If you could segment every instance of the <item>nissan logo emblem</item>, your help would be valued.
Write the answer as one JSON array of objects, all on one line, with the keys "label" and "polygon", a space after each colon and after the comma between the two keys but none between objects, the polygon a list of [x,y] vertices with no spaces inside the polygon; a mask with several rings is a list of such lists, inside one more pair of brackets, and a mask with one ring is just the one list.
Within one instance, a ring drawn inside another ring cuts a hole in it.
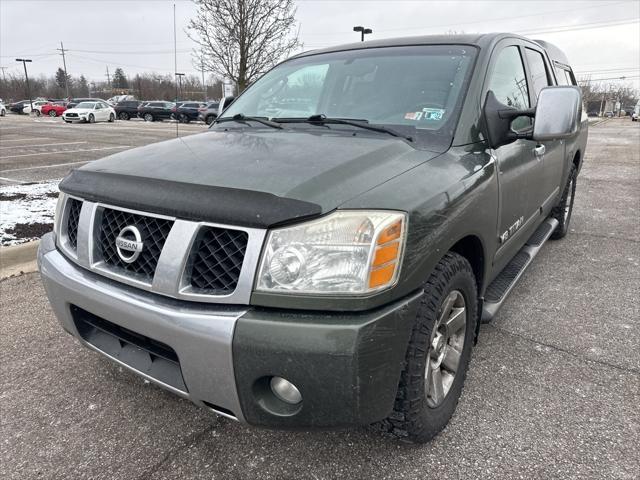
[{"label": "nissan logo emblem", "polygon": [[132,263],[138,258],[142,251],[143,245],[141,234],[138,228],[130,225],[122,229],[115,241],[117,252],[121,260],[127,263]]}]

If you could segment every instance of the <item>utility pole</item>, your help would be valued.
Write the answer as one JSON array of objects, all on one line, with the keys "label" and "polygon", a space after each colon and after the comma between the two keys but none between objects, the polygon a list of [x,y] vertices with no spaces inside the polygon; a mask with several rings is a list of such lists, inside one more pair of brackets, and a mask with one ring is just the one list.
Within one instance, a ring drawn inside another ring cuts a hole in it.
[{"label": "utility pole", "polygon": [[108,87],[111,88],[111,78],[109,72],[108,66],[106,66],[106,72],[105,77],[106,75]]},{"label": "utility pole", "polygon": [[65,51],[63,46],[63,42],[61,40],[60,45],[61,43],[61,48],[56,50],[60,51],[63,59],[63,63],[65,78],[65,87],[66,95],[67,99],[71,99],[70,98],[68,83],[68,77],[66,64]]},{"label": "utility pole", "polygon": [[29,99],[31,110],[32,112],[33,110],[33,103],[32,101],[30,88],[28,76],[27,72],[26,63],[30,63],[33,61],[30,59],[23,59],[19,58],[15,60],[18,62],[22,62],[23,64],[25,75],[27,90],[27,92]]},{"label": "utility pole", "polygon": [[182,79],[185,75],[185,73],[175,73],[175,74],[177,78],[177,87],[176,102],[179,100],[180,96],[182,96]]},{"label": "utility pole", "polygon": [[8,68],[6,67],[0,67],[1,71],[2,69],[3,86],[6,90],[7,87],[5,71]]},{"label": "utility pole", "polygon": [[[174,2],[173,7],[173,25],[174,47],[174,71],[175,75],[174,80],[176,82],[175,103],[176,113],[177,115],[178,97],[178,83],[177,79],[178,75],[177,68],[177,45],[176,22],[176,6]],[[179,137],[179,122],[176,117],[176,137]]]}]

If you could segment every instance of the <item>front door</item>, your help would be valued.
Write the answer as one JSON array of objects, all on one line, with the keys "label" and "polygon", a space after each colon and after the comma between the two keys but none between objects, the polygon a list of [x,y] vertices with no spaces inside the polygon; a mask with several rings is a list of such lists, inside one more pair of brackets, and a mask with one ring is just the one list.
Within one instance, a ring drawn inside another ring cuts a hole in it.
[{"label": "front door", "polygon": [[[541,175],[542,165],[540,157],[535,154],[535,141],[520,139],[512,143],[501,147],[493,151],[496,160],[499,179],[500,204],[498,218],[498,229],[496,233],[499,244],[494,260],[495,267],[498,272],[521,247],[540,215],[539,206],[537,178]],[[530,109],[529,89],[520,46],[515,39],[512,43],[505,41],[500,44],[493,53],[489,69],[489,75],[485,91],[492,90],[501,103],[519,109]],[[512,129],[520,133],[532,129],[531,118],[518,116],[512,123]]]}]

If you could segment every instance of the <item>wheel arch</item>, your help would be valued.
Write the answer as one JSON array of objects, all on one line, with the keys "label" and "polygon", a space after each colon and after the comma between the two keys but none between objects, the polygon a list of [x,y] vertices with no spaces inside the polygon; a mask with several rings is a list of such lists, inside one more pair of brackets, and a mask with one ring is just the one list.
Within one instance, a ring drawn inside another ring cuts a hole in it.
[{"label": "wheel arch", "polygon": [[483,292],[486,266],[486,261],[484,247],[482,240],[476,235],[470,234],[458,240],[449,250],[463,256],[470,264],[476,279],[478,291],[478,297]]}]

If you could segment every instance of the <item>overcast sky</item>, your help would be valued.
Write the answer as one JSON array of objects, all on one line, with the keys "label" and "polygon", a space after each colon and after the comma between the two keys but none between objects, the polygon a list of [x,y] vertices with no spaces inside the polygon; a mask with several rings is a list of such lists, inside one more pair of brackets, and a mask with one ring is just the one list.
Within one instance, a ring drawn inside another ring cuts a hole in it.
[{"label": "overcast sky", "polygon": [[[499,31],[509,31],[552,42],[564,50],[578,75],[589,72],[594,80],[625,76],[638,88],[640,83],[640,0],[490,1],[400,1],[297,0],[297,18],[305,50],[351,42],[359,38],[352,30],[353,25],[363,25],[374,30],[370,38],[384,38],[455,31],[469,33]],[[190,0],[167,1],[91,0],[61,1],[0,0],[0,66],[7,67],[5,73],[22,73],[21,65],[15,62],[16,57],[32,57],[33,63],[28,66],[30,74],[53,74],[63,61],[56,51],[62,40],[67,50],[67,69],[72,76],[83,74],[93,81],[104,80],[107,66],[111,72],[120,65],[128,75],[146,71],[173,73],[173,4],[176,3],[177,27],[178,72],[197,73],[191,61],[192,43],[184,32],[189,20],[195,15],[196,7]]]}]

